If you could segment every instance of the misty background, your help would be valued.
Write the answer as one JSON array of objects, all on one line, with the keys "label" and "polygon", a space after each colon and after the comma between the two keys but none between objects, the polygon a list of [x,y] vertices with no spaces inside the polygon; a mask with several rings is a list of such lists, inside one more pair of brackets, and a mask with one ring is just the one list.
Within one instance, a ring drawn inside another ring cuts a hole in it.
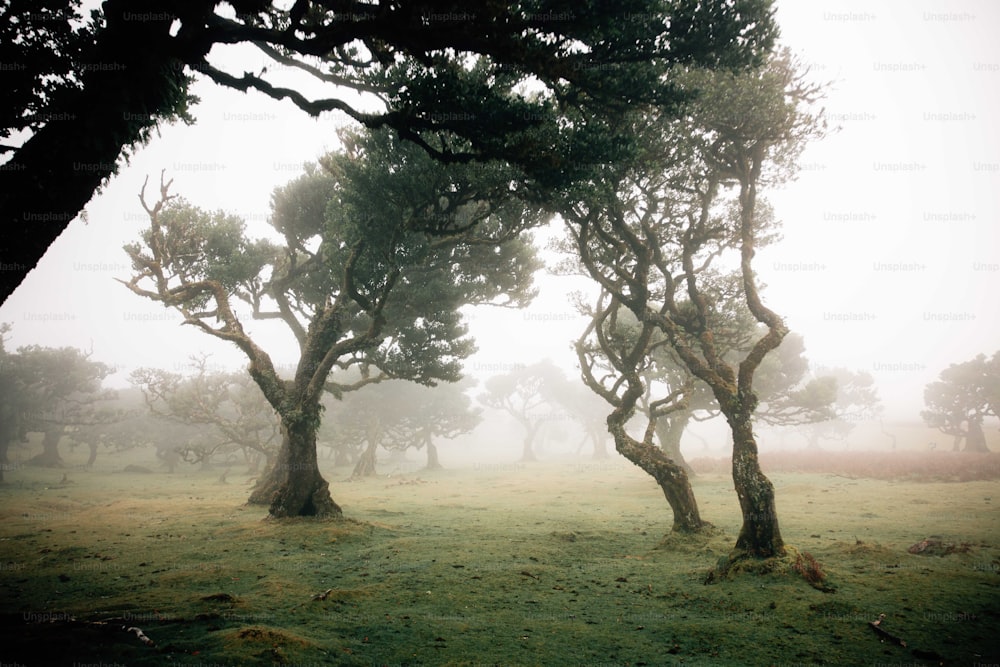
[{"label": "misty background", "polygon": [[[828,82],[825,105],[830,134],[806,148],[798,179],[777,191],[766,192],[782,225],[783,240],[758,252],[756,268],[766,288],[764,299],[804,339],[811,367],[841,367],[873,374],[889,422],[920,422],[924,386],[948,365],[1000,349],[1000,316],[996,296],[1000,287],[1000,129],[1000,51],[993,33],[1000,22],[1000,6],[985,2],[778,2],[781,39],[810,67],[813,81]],[[118,282],[132,275],[122,245],[136,239],[147,219],[137,196],[147,176],[152,198],[162,169],[174,181],[172,190],[200,208],[234,213],[246,219],[251,236],[267,236],[270,192],[300,174],[302,165],[339,146],[335,130],[348,122],[334,113],[313,120],[290,104],[225,89],[199,78],[191,91],[202,100],[194,109],[197,126],[167,125],[94,198],[0,310],[0,322],[11,322],[8,349],[30,344],[80,347],[117,370],[105,385],[126,387],[129,373],[142,365],[189,373],[191,354],[208,353],[212,369],[245,368],[246,360],[236,348],[180,324],[179,315],[134,295]],[[466,308],[466,318],[480,351],[466,362],[466,372],[479,380],[548,358],[575,379],[575,357],[570,346],[586,324],[573,307],[570,294],[593,289],[589,280],[548,275],[544,270],[535,276],[539,295],[527,310]],[[285,70],[255,49],[214,49],[210,58],[234,71],[278,72],[306,94],[319,88],[308,76]],[[244,326],[289,372],[297,359],[297,346],[281,324],[254,321],[243,311]],[[539,246],[563,233],[558,222],[535,233]],[[694,425],[695,433],[712,433],[704,425]]]}]

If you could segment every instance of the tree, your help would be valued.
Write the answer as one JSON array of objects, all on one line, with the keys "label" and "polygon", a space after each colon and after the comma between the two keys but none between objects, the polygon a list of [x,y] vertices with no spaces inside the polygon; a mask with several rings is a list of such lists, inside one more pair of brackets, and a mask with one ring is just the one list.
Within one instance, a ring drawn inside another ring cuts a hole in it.
[{"label": "tree", "polygon": [[[159,201],[151,205],[141,196],[151,221],[140,242],[126,247],[136,272],[127,285],[135,293],[178,310],[186,323],[236,346],[249,358],[249,373],[280,418],[282,442],[275,466],[265,475],[250,500],[269,504],[271,517],[306,515],[337,516],[341,513],[317,467],[316,436],[321,420],[321,398],[325,390],[337,395],[392,377],[430,384],[458,379],[462,360],[475,349],[458,310],[462,305],[482,303],[516,306],[531,298],[530,277],[536,266],[533,249],[520,234],[537,223],[539,214],[518,200],[509,170],[501,165],[442,166],[418,148],[381,132],[343,135],[345,150],[322,158],[322,169],[313,169],[273,194],[271,224],[284,240],[280,245],[246,239],[242,222],[222,213],[210,214],[174,199],[163,182]],[[238,300],[250,306],[254,318],[279,322],[291,332],[299,346],[299,358],[292,380],[279,377],[269,354],[248,334],[232,305]],[[345,385],[329,379],[332,369],[354,370],[356,379]]]},{"label": "tree", "polygon": [[376,451],[378,447],[400,454],[408,449],[425,449],[427,458],[426,470],[442,469],[435,443],[436,438],[453,438],[472,431],[481,420],[478,410],[473,408],[466,392],[473,383],[464,377],[460,381],[444,383],[431,387],[401,380],[388,380],[348,394],[328,408],[327,417],[337,425],[333,445],[359,452],[353,476],[369,476],[375,474]]},{"label": "tree", "polygon": [[200,429],[198,438],[175,448],[176,453],[185,460],[206,465],[215,457],[241,453],[253,474],[263,465],[264,469],[270,468],[277,453],[279,437],[279,424],[273,410],[258,387],[245,372],[208,371],[206,356],[191,358],[195,375],[187,377],[159,369],[141,368],[131,372],[130,381],[141,390],[148,410],[163,419],[190,425],[209,426],[211,430]]},{"label": "tree", "polygon": [[826,438],[846,439],[858,422],[878,419],[883,409],[871,374],[863,371],[852,371],[843,367],[828,368],[820,367],[815,370],[815,381],[819,383],[825,381],[834,387],[835,398],[830,408],[832,414],[830,419],[810,423],[808,434],[809,448],[818,449],[820,440]]},{"label": "tree", "polygon": [[[636,369],[645,388],[637,403],[653,429],[657,444],[671,460],[683,467],[689,476],[694,474],[680,450],[681,437],[691,421],[705,421],[719,416],[719,408],[709,387],[690,372],[662,334],[653,331],[646,354],[637,357]],[[803,338],[792,332],[782,341],[775,354],[766,356],[756,375],[756,390],[760,401],[756,415],[760,422],[784,426],[827,422],[832,418],[836,387],[833,377],[809,378]],[[738,274],[713,277],[713,306],[710,313],[714,341],[722,357],[735,364],[748,352],[753,341],[764,333],[745,306],[741,307],[740,278]],[[607,322],[618,331],[600,336],[583,337],[578,342],[587,367],[607,378],[616,374],[615,365],[604,348],[622,336],[638,337],[640,326],[634,315],[628,310],[620,310],[614,319]],[[666,411],[656,397],[675,394],[678,400]],[[563,271],[581,272],[579,262],[566,261],[562,266]],[[578,308],[585,314],[594,315],[591,307],[578,302]],[[558,248],[566,253],[567,245],[561,244]]]},{"label": "tree", "polygon": [[68,448],[72,451],[78,446],[86,446],[89,452],[84,468],[89,470],[94,464],[101,448],[116,452],[120,452],[144,446],[167,435],[161,425],[155,422],[148,413],[140,392],[130,389],[114,390],[114,397],[102,402],[101,413],[114,418],[98,420],[92,423],[74,425],[67,430]]},{"label": "tree", "polygon": [[380,385],[380,389],[392,388],[394,395],[386,396],[385,405],[393,407],[392,420],[385,429],[388,437],[383,439],[382,446],[391,451],[404,451],[410,448],[426,450],[426,470],[442,469],[434,439],[451,439],[470,432],[481,422],[480,410],[474,407],[467,392],[476,382],[464,377],[456,382],[427,387],[412,383],[393,382]]},{"label": "tree", "polygon": [[[628,151],[612,115],[630,105],[647,101],[669,104],[679,100],[674,87],[661,85],[662,74],[673,62],[737,68],[754,60],[771,42],[776,32],[769,0],[685,0],[668,5],[652,0],[582,5],[555,0],[478,4],[474,10],[455,0],[385,3],[321,0],[274,3],[267,0],[192,0],[181,4],[164,0],[106,0],[86,18],[78,0],[7,0],[0,5],[0,61],[11,64],[2,73],[9,92],[0,121],[0,148],[12,157],[0,172],[0,219],[5,228],[0,260],[16,268],[0,275],[0,298],[6,299],[53,241],[120,165],[121,158],[145,142],[162,122],[194,122],[189,88],[196,75],[219,85],[291,102],[313,117],[334,110],[370,128],[389,128],[448,163],[500,158],[520,165],[540,181],[555,186],[579,175],[585,166],[614,159]],[[325,98],[312,99],[268,72],[233,74],[210,63],[212,47],[243,44],[283,67],[311,75],[330,91]],[[564,123],[563,110],[589,104],[608,118],[583,125]],[[505,92],[528,82],[539,92],[511,97]],[[19,145],[7,142],[18,134],[31,134]],[[430,142],[427,136],[452,137],[459,141]]]},{"label": "tree", "polygon": [[966,442],[963,452],[989,452],[982,424],[987,417],[1000,417],[1000,403],[996,400],[1000,392],[1000,350],[990,358],[981,353],[971,360],[951,365],[939,373],[939,380],[928,384],[924,392],[926,409],[920,413],[927,425],[938,429],[954,438],[953,450],[958,451],[963,438]]},{"label": "tree", "polygon": [[[653,383],[645,384],[642,377],[656,351],[663,343],[654,341],[654,328],[635,319],[618,299],[602,289],[595,305],[589,312],[590,321],[575,346],[584,383],[614,408],[606,420],[608,430],[614,439],[617,451],[653,477],[661,489],[673,514],[672,532],[692,533],[701,531],[709,526],[701,517],[686,468],[652,442],[658,421],[674,412],[687,409],[687,394],[693,386],[689,380],[679,387],[659,385],[662,390],[653,397]],[[645,409],[646,421],[641,441],[629,434],[626,425],[635,415],[637,402],[647,393]]]},{"label": "tree", "polygon": [[[636,371],[656,332],[660,333],[692,375],[708,385],[733,434],[733,478],[743,515],[743,524],[729,562],[776,557],[785,553],[774,502],[774,488],[760,468],[752,418],[760,402],[753,380],[765,357],[779,346],[789,330],[780,316],[764,304],[752,263],[757,248],[773,240],[774,221],[763,201],[758,201],[758,188],[787,179],[807,139],[820,133],[822,122],[807,109],[819,91],[804,82],[803,76],[787,52],[775,52],[765,65],[746,74],[688,68],[674,80],[700,91],[682,120],[647,113],[627,118],[647,140],[648,152],[636,163],[621,169],[608,169],[602,180],[569,193],[560,207],[585,268],[608,295],[602,310],[609,319],[623,307],[631,311],[641,327],[637,340],[623,351],[618,407],[608,422],[620,450],[632,447],[622,427],[644,389]],[[738,262],[741,290],[746,309],[767,332],[757,335],[736,364],[726,358],[716,341],[713,310],[721,301],[713,297],[719,284],[710,268],[724,257]]]},{"label": "tree", "polygon": [[589,440],[592,458],[599,460],[609,457],[606,446],[607,434],[607,426],[603,410],[605,403],[581,382],[562,377],[557,377],[545,387],[546,396],[571,419],[577,423],[584,433],[576,452],[578,456]]},{"label": "tree", "polygon": [[[484,406],[503,411],[515,419],[524,430],[521,461],[528,462],[537,460],[534,449],[534,444],[543,425],[553,417],[554,404],[552,398],[553,388],[566,381],[561,371],[548,359],[531,365],[516,368],[505,374],[491,377],[484,384],[485,391],[478,396],[478,401]],[[548,410],[542,410],[542,406],[549,406]]]},{"label": "tree", "polygon": [[[102,388],[102,382],[113,370],[110,366],[90,359],[90,354],[74,348],[50,348],[34,345],[19,348],[13,355],[3,350],[0,368],[0,394],[3,398],[2,421],[0,429],[0,463],[6,464],[9,444],[15,440],[25,440],[29,432],[43,433],[42,451],[29,461],[33,465],[56,467],[64,465],[58,447],[67,430],[118,420],[120,416],[116,410],[108,407],[108,402],[115,398],[115,392]],[[5,326],[1,332],[6,333],[10,328]]]}]

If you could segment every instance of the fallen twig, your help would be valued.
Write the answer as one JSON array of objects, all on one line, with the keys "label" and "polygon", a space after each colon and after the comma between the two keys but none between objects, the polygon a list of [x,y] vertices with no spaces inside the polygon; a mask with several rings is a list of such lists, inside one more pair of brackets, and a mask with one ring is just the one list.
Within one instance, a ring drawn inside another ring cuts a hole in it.
[{"label": "fallen twig", "polygon": [[152,647],[156,645],[140,628],[132,626],[125,629],[128,632],[134,633],[138,638],[141,641],[146,645]]},{"label": "fallen twig", "polygon": [[885,641],[889,641],[902,647],[906,647],[907,645],[905,641],[882,628],[881,624],[885,617],[885,613],[882,613],[877,620],[869,622],[869,624],[876,633]]},{"label": "fallen twig", "polygon": [[328,596],[335,590],[332,588],[320,593],[312,596],[312,600],[320,601],[327,600]]}]

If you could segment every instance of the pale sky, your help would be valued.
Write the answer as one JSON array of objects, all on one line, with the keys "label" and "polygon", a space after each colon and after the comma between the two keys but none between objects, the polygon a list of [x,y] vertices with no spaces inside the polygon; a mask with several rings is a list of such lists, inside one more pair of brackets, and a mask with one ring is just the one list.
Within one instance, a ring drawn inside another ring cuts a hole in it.
[{"label": "pale sky", "polygon": [[[865,370],[874,374],[890,418],[919,419],[923,388],[946,365],[1000,349],[1000,129],[1000,47],[993,33],[1000,24],[1000,5],[991,0],[942,2],[785,1],[777,4],[783,42],[812,66],[815,79],[831,82],[826,103],[828,120],[840,129],[806,150],[798,180],[769,195],[784,226],[784,240],[757,255],[756,266],[767,287],[765,299],[805,340],[813,364]],[[114,280],[130,276],[122,245],[135,239],[146,219],[136,197],[146,176],[157,185],[161,168],[174,180],[174,191],[200,207],[242,214],[255,234],[265,234],[271,190],[300,174],[301,164],[337,147],[335,129],[346,121],[332,115],[315,121],[291,106],[254,94],[246,95],[200,80],[192,91],[203,100],[194,110],[197,126],[167,126],[88,204],[89,225],[77,218],[0,310],[0,321],[13,323],[10,347],[33,344],[93,349],[93,358],[121,367],[113,382],[122,386],[129,371],[143,365],[181,371],[190,353],[207,352],[218,367],[243,367],[245,360],[234,347],[179,324],[177,315],[135,295]],[[573,281],[539,275],[540,296],[528,311],[474,311],[469,322],[481,350],[466,367],[481,378],[548,357],[570,370],[574,362],[569,346],[583,325],[565,296]],[[249,330],[265,332],[267,348],[278,365],[295,362],[294,343],[272,324],[249,322]],[[261,70],[265,58],[251,49],[231,49],[212,57],[235,73]],[[267,62],[271,74],[281,68]]]}]

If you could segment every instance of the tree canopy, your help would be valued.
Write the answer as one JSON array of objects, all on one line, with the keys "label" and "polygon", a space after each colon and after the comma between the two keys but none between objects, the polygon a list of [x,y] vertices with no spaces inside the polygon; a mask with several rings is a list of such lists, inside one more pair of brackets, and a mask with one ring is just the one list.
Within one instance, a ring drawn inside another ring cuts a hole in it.
[{"label": "tree canopy", "polygon": [[[663,77],[668,66],[678,63],[737,68],[756,62],[777,34],[769,0],[684,0],[668,4],[652,0],[576,4],[558,0],[481,4],[473,8],[454,0],[392,2],[299,0],[290,5],[262,0],[194,0],[180,4],[161,0],[104,0],[99,9],[83,17],[78,0],[8,0],[0,4],[0,31],[7,97],[0,135],[10,159],[0,173],[0,221],[6,230],[0,260],[21,267],[0,276],[0,298],[6,299],[51,243],[118,167],[123,156],[148,139],[162,121],[193,122],[190,84],[197,75],[227,87],[289,100],[310,115],[339,111],[369,128],[390,128],[447,163],[498,158],[522,165],[537,181],[556,186],[580,175],[583,166],[627,154],[631,147],[609,114],[645,101],[671,105],[683,97]],[[312,99],[267,71],[234,73],[212,63],[213,47],[240,44],[255,48],[278,65],[309,74],[322,84],[328,96]],[[587,122],[566,122],[567,112],[590,109]]]},{"label": "tree canopy", "polygon": [[[272,514],[339,514],[316,467],[315,437],[321,418],[321,396],[325,390],[337,395],[392,377],[428,384],[459,379],[462,360],[475,350],[458,309],[467,304],[519,305],[532,298],[531,276],[537,266],[532,245],[522,233],[537,224],[542,212],[519,198],[511,168],[501,164],[444,165],[413,144],[402,142],[384,132],[344,133],[344,151],[324,156],[316,167],[273,194],[271,223],[284,242],[247,239],[242,221],[221,212],[208,213],[173,197],[163,181],[157,203],[144,202],[151,222],[140,241],[126,247],[136,273],[126,285],[137,294],[176,309],[186,323],[240,348],[249,360],[249,372],[282,422],[283,443],[276,466],[262,481],[252,499],[270,503]],[[299,359],[292,379],[280,378],[269,354],[247,333],[234,305],[249,305],[253,318],[282,322],[298,342]],[[350,380],[330,379],[334,368]]]},{"label": "tree canopy", "polygon": [[[604,380],[593,375],[587,382],[616,406],[608,421],[618,449],[656,477],[674,510],[675,526],[697,529],[699,522],[686,476],[676,463],[660,455],[652,446],[652,429],[639,441],[625,433],[624,425],[646,389],[639,372],[659,336],[693,376],[706,383],[733,433],[733,476],[744,517],[733,558],[780,556],[784,551],[773,503],[773,486],[760,469],[751,419],[761,402],[754,381],[765,357],[779,346],[789,330],[780,316],[765,305],[752,262],[758,248],[774,240],[776,222],[758,189],[787,180],[806,141],[822,133],[823,122],[810,107],[820,90],[804,80],[804,74],[787,51],[775,51],[762,67],[741,73],[681,67],[673,81],[698,92],[680,119],[670,114],[638,113],[625,117],[647,141],[639,161],[608,169],[594,184],[568,191],[560,207],[583,266],[604,292],[587,335],[599,335],[623,308],[631,312],[640,327],[634,338],[600,345],[614,351],[616,374]],[[719,269],[726,261],[739,266],[737,287],[741,303],[759,327],[735,361],[719,326],[727,301],[718,297],[730,284]],[[664,411],[678,409],[674,391],[653,403]],[[585,376],[589,362],[581,356]]]},{"label": "tree canopy", "polygon": [[146,407],[152,415],[181,424],[208,427],[199,429],[196,438],[176,445],[174,452],[186,461],[207,464],[214,458],[229,457],[239,453],[255,472],[263,461],[265,469],[277,453],[279,440],[278,420],[258,387],[245,372],[225,372],[209,370],[206,356],[192,358],[191,369],[194,375],[183,375],[155,368],[138,368],[130,374],[130,382],[142,392]]}]

